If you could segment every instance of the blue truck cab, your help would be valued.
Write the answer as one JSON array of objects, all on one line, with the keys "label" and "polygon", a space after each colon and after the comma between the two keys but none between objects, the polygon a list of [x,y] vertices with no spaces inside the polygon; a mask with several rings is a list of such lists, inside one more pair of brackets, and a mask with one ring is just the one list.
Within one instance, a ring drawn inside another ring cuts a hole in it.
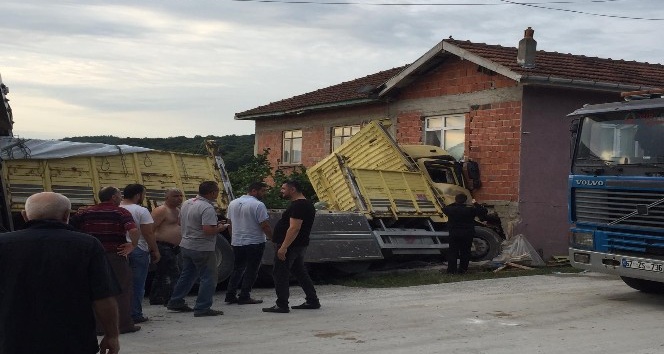
[{"label": "blue truck cab", "polygon": [[641,291],[653,293],[664,293],[664,106],[663,89],[622,94],[627,100],[620,102],[584,106],[568,115],[572,120],[571,128],[573,145],[571,169],[568,182],[570,234],[569,239],[569,255],[572,266],[585,270],[619,275],[628,286]]}]

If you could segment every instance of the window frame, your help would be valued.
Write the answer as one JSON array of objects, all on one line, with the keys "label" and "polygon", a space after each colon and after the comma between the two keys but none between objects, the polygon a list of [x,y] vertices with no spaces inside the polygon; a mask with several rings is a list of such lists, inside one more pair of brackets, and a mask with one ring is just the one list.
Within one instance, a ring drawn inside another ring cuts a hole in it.
[{"label": "window frame", "polygon": [[[358,133],[362,126],[361,124],[352,124],[350,125],[346,125],[334,126],[330,128],[330,152],[333,152],[337,148],[345,143],[349,139],[353,136]],[[341,135],[337,136],[335,131],[340,128],[342,131]],[[340,142],[338,146],[335,147],[335,140],[340,137]],[[350,130],[348,135],[345,134],[346,129]]]},{"label": "window frame", "polygon": [[[302,164],[302,147],[303,133],[302,129],[293,129],[291,130],[286,130],[282,131],[282,151],[280,164],[285,165],[298,165]],[[295,151],[299,151],[298,161],[293,161],[293,157],[296,156]],[[299,141],[299,150],[294,149],[295,142]],[[288,148],[286,147],[288,142]]]},{"label": "window frame", "polygon": [[[435,134],[436,132],[440,132],[439,138],[440,142],[439,147],[450,153],[450,151],[445,148],[445,131],[461,131],[463,135],[463,145],[464,143],[463,156],[455,157],[459,160],[463,158],[466,152],[465,150],[465,146],[467,138],[465,133],[466,123],[466,113],[456,113],[458,114],[453,114],[430,116],[424,118],[424,140],[425,144],[428,144],[427,138],[427,134]],[[463,121],[463,125],[447,125],[447,118],[459,118]],[[434,120],[441,119],[440,127],[430,128],[430,121]]]}]

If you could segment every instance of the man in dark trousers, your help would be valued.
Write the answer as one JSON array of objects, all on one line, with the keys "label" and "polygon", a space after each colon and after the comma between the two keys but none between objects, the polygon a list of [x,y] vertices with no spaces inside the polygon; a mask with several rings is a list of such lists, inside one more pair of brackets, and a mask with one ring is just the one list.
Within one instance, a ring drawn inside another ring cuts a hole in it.
[{"label": "man in dark trousers", "polygon": [[[102,244],[92,236],[75,231],[67,224],[70,213],[71,204],[68,198],[61,194],[50,192],[43,192],[32,195],[26,200],[23,215],[27,222],[24,230],[0,234],[0,319],[0,353],[95,353],[99,351],[103,354],[119,353],[118,307],[114,296],[120,293],[120,288],[107,261]],[[105,335],[98,346],[95,328],[95,315],[100,322]]]},{"label": "man in dark trousers", "polygon": [[312,281],[308,274],[304,261],[307,247],[309,243],[309,236],[315,217],[316,211],[312,203],[303,196],[300,183],[291,179],[281,185],[281,196],[292,201],[274,228],[272,240],[274,244],[275,252],[273,275],[277,297],[276,303],[273,307],[263,308],[263,312],[284,313],[289,313],[289,287],[290,271],[294,274],[305,295],[306,302],[291,308],[296,309],[317,309],[321,306]]},{"label": "man in dark trousers", "polygon": [[[466,194],[461,193],[455,196],[455,203],[448,205],[443,208],[443,212],[448,216],[448,228],[450,235],[449,246],[449,250],[447,259],[448,263],[447,274],[462,274],[466,272],[470,261],[472,241],[475,235],[475,217],[482,217],[487,215],[487,210],[473,199],[471,205],[466,204],[467,198]],[[457,272],[457,261],[459,258],[460,262]]]},{"label": "man in dark trousers", "polygon": [[[101,188],[98,194],[100,203],[90,207],[79,210],[70,220],[70,224],[77,229],[98,239],[104,248],[106,257],[120,285],[121,292],[116,298],[118,304],[120,333],[131,333],[140,330],[140,326],[135,325],[131,317],[132,275],[127,257],[137,246],[140,234],[130,212],[119,206],[122,200],[122,195],[119,189],[112,186]],[[103,329],[98,322],[98,334],[103,333]],[[125,238],[129,234],[130,242]]]}]

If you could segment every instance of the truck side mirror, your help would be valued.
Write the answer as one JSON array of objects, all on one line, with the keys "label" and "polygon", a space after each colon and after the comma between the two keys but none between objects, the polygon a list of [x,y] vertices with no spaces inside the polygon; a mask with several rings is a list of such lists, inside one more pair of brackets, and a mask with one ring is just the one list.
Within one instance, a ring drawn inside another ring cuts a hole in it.
[{"label": "truck side mirror", "polygon": [[480,188],[481,186],[480,171],[478,162],[472,161],[465,161],[462,168],[465,176],[468,182],[467,188],[470,190],[474,190]]}]

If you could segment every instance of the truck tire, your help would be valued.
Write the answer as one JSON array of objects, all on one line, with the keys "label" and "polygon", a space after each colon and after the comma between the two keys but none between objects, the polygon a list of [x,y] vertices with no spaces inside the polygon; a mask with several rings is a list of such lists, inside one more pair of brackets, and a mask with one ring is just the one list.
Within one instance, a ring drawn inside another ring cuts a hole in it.
[{"label": "truck tire", "polygon": [[642,279],[633,278],[627,277],[621,277],[625,284],[634,289],[645,293],[664,294],[664,283]]},{"label": "truck tire", "polygon": [[221,234],[217,235],[216,246],[217,263],[218,283],[221,283],[230,277],[234,267],[234,253],[231,245]]},{"label": "truck tire", "polygon": [[475,236],[473,240],[473,249],[471,253],[471,261],[475,262],[480,261],[491,260],[497,256],[501,252],[500,246],[502,242],[502,238],[495,232],[489,228],[476,226],[475,229]]},{"label": "truck tire", "polygon": [[[223,282],[230,277],[234,266],[234,253],[232,247],[228,241],[220,234],[218,233],[216,243],[217,269],[218,276],[217,283],[219,284]],[[182,270],[182,257],[180,252],[177,259],[178,267]],[[200,281],[197,279],[196,284]]]}]

